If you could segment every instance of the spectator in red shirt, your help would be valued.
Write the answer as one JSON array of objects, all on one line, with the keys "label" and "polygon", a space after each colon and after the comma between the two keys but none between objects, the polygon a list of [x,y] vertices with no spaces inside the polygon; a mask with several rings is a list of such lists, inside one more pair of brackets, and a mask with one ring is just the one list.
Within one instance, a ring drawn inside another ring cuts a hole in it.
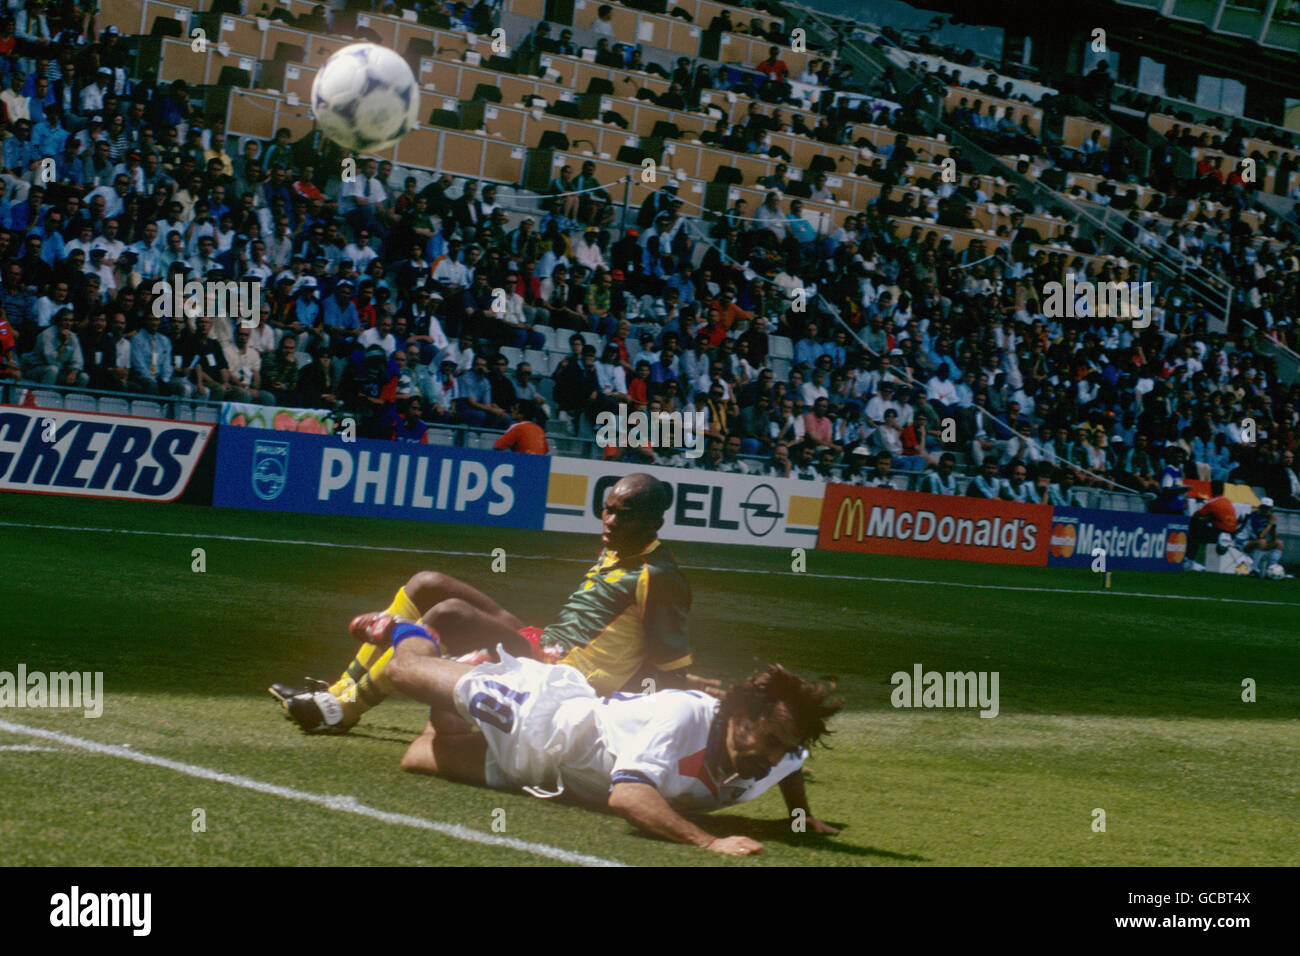
[{"label": "spectator in red shirt", "polygon": [[17,358],[17,337],[6,317],[2,308],[0,308],[0,379],[10,378],[16,380],[22,376]]},{"label": "spectator in red shirt", "polygon": [[770,80],[777,82],[781,82],[785,80],[789,72],[787,65],[779,57],[779,48],[772,45],[769,49],[769,56],[767,60],[759,64],[756,69]]},{"label": "spectator in red shirt", "polygon": [[515,403],[511,408],[511,415],[515,423],[494,443],[494,449],[513,451],[521,453],[545,455],[550,453],[549,444],[544,431],[537,423],[538,412],[534,403],[529,401]]},{"label": "spectator in red shirt", "polygon": [[634,410],[640,410],[645,408],[649,398],[648,392],[651,367],[649,361],[641,360],[636,365],[633,378],[628,383],[628,395]]},{"label": "spectator in red shirt", "polygon": [[[733,290],[726,287],[711,304],[710,324],[719,324],[723,331],[723,338],[729,333],[738,320],[750,321],[754,315],[736,304]],[[720,341],[711,343],[716,348]]]},{"label": "spectator in red shirt", "polygon": [[829,400],[825,397],[818,397],[814,403],[813,410],[804,416],[805,440],[811,444],[832,450],[837,454],[841,451],[841,447],[832,441],[833,422],[829,415]]},{"label": "spectator in red shirt", "polygon": [[1211,484],[1211,496],[1191,518],[1190,527],[1190,540],[1191,554],[1201,545],[1215,542],[1222,533],[1235,534],[1238,526],[1236,511],[1232,502],[1224,495],[1224,481],[1215,479]]}]

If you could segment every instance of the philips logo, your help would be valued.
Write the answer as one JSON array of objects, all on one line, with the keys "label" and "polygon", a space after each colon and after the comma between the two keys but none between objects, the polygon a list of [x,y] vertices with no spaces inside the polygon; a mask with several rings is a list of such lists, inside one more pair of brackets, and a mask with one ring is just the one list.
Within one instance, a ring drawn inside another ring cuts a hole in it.
[{"label": "philips logo", "polygon": [[288,442],[257,440],[254,447],[251,478],[252,488],[257,497],[265,501],[272,501],[279,497],[287,483],[290,448]]}]

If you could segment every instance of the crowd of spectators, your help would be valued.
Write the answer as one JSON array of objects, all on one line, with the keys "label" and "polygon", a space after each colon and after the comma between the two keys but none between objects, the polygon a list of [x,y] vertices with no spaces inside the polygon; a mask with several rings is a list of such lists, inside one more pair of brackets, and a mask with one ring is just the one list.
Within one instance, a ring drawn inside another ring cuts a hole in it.
[{"label": "crowd of spectators", "polygon": [[[1294,349],[1300,345],[1300,249],[1297,245],[1294,206],[1290,225],[1258,201],[1258,191],[1267,180],[1286,187],[1300,167],[1295,136],[1273,127],[1233,121],[1218,136],[1180,124],[1172,125],[1153,149],[1146,172],[1141,172],[1130,140],[1118,134],[1105,144],[1098,129],[1077,147],[1065,147],[1059,130],[1074,101],[1052,92],[1037,101],[1044,114],[1038,133],[1030,129],[1028,110],[1016,114],[1015,106],[996,107],[988,98],[1029,100],[990,72],[983,82],[960,83],[956,70],[940,65],[924,76],[938,91],[960,86],[970,89],[946,115],[946,119],[992,153],[1008,158],[1017,171],[1061,190],[1069,172],[1088,172],[1100,177],[1095,185],[1074,184],[1064,191],[1071,199],[1097,207],[1110,207],[1124,214],[1120,234],[1146,252],[1163,254],[1186,268],[1204,269],[1221,277],[1234,288],[1230,317],[1263,329],[1269,337]],[[1083,95],[1106,102],[1112,83],[1103,60],[1079,83]],[[1188,175],[1177,176],[1176,153],[1202,149]],[[1152,97],[1126,97],[1128,108],[1160,113],[1160,104]],[[1254,137],[1276,145],[1276,150],[1246,149],[1245,140]],[[1027,210],[1027,204],[1012,197],[988,195],[995,204],[1006,200]],[[1079,250],[1092,241],[1071,236],[1067,243]],[[1300,200],[1300,186],[1291,187],[1289,199]]]},{"label": "crowd of spectators", "polygon": [[[1284,508],[1299,505],[1293,459],[1300,419],[1300,395],[1277,378],[1270,355],[1236,325],[1229,334],[1210,332],[1205,308],[1177,288],[1159,290],[1149,328],[1098,319],[1048,319],[1040,308],[1047,281],[1138,278],[1138,271],[1017,241],[988,255],[978,241],[957,253],[935,213],[933,230],[895,222],[908,211],[888,191],[827,234],[817,234],[800,213],[798,192],[826,189],[809,170],[796,190],[778,169],[758,210],[738,202],[708,223],[670,181],[649,197],[623,232],[613,226],[613,203],[589,164],[563,168],[538,215],[504,209],[496,186],[408,172],[362,158],[356,178],[334,182],[343,155],[317,132],[230,145],[220,125],[203,122],[184,83],[156,84],[127,77],[111,30],[46,59],[22,46],[0,61],[5,76],[0,306],[0,374],[37,383],[341,410],[356,417],[361,436],[428,442],[431,425],[513,430],[521,450],[545,451],[545,433],[590,436],[598,414],[618,408],[702,414],[707,423],[704,454],[693,459],[680,448],[606,450],[642,461],[1040,501],[1073,502],[1079,488],[1127,489],[1158,496],[1172,475],[1261,483]],[[251,329],[223,315],[156,315],[153,284],[172,277],[261,281],[261,320]],[[905,130],[864,172],[903,184],[912,150]],[[844,139],[853,119],[829,109],[822,115],[830,142]],[[1295,283],[1295,249],[1275,264]],[[57,159],[54,180],[41,174],[46,156]]]}]

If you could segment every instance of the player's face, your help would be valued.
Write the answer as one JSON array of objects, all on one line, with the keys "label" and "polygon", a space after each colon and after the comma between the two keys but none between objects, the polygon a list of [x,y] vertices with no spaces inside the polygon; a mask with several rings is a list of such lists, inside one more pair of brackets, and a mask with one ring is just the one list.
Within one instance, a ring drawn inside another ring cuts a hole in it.
[{"label": "player's face", "polygon": [[607,496],[602,514],[602,544],[619,553],[637,553],[650,543],[656,536],[661,520],[637,501],[635,491],[620,484],[614,486]]},{"label": "player's face", "polygon": [[726,735],[726,755],[730,766],[726,768],[740,774],[744,779],[760,779],[786,755],[799,747],[801,742],[792,730],[789,713],[779,704],[771,714],[754,719],[739,715],[732,716],[728,723]]}]

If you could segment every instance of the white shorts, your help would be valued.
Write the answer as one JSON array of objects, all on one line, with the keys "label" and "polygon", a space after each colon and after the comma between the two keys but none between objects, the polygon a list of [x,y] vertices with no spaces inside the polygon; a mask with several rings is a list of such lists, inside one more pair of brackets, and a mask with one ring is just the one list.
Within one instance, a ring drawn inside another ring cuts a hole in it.
[{"label": "white shorts", "polygon": [[524,786],[548,787],[556,781],[560,762],[570,748],[576,726],[568,720],[556,720],[556,711],[569,700],[588,699],[594,703],[599,699],[581,672],[567,665],[542,663],[528,659],[517,659],[498,646],[499,663],[481,664],[463,676],[453,689],[458,712],[481,729],[487,744],[485,783],[497,789],[513,789]]}]

